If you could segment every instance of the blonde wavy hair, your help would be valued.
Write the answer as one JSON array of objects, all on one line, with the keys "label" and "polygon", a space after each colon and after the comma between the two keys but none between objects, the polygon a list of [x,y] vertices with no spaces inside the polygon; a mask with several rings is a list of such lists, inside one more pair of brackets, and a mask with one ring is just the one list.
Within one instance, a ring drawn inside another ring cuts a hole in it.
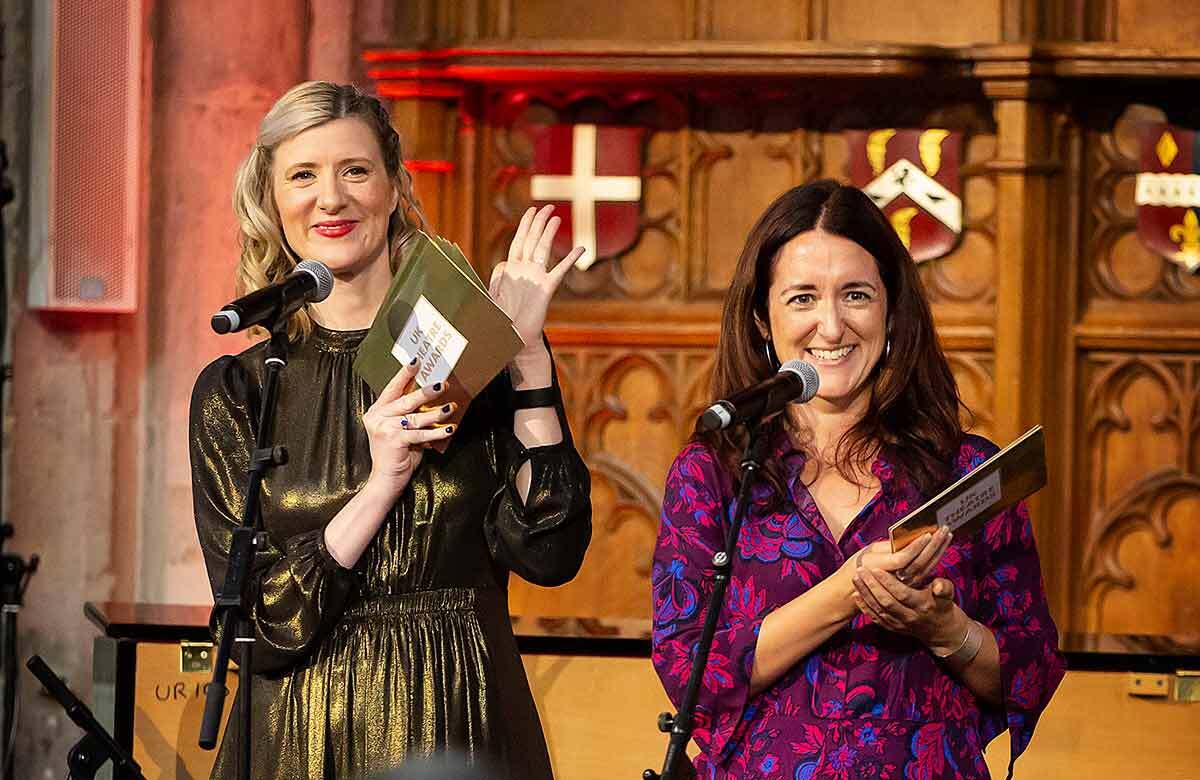
[{"label": "blonde wavy hair", "polygon": [[[280,144],[307,130],[336,119],[355,117],[364,121],[372,130],[380,146],[385,170],[400,194],[397,206],[389,217],[388,236],[391,269],[395,273],[406,241],[426,224],[418,201],[413,192],[411,176],[403,165],[399,136],[391,124],[388,112],[377,98],[364,93],[354,86],[323,81],[308,81],[293,87],[274,104],[260,123],[255,145],[236,171],[233,195],[233,207],[238,220],[240,256],[236,271],[237,294],[241,296],[281,280],[291,272],[300,260],[287,242],[275,200],[272,171],[274,154]],[[293,340],[303,340],[312,332],[313,320],[307,305],[292,316],[288,323],[288,335]],[[264,335],[260,327],[250,331],[253,336]]]}]

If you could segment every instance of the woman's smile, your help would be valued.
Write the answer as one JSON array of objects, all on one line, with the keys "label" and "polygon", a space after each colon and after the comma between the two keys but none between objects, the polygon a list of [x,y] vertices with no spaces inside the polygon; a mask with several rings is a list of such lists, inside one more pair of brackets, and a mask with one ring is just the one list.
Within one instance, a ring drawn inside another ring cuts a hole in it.
[{"label": "woman's smile", "polygon": [[772,266],[771,286],[768,291],[767,322],[762,325],[763,337],[770,340],[780,361],[800,358],[821,370],[821,383],[817,399],[842,406],[860,396],[871,380],[872,372],[885,350],[887,339],[887,295],[874,257],[854,241],[818,229],[799,234],[781,248]]},{"label": "woman's smile", "polygon": [[339,238],[348,234],[356,228],[359,223],[355,220],[333,220],[318,223],[313,227],[314,231],[323,237],[330,238]]},{"label": "woman's smile", "polygon": [[805,351],[812,359],[808,361],[815,365],[830,366],[838,365],[845,361],[855,349],[857,345],[847,345],[833,349],[824,349],[812,347],[807,348]]}]

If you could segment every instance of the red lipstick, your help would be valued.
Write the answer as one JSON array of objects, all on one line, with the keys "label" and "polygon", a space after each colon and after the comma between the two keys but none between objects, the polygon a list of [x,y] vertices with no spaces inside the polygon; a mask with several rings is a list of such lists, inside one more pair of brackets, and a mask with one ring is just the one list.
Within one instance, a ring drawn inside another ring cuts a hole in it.
[{"label": "red lipstick", "polygon": [[318,223],[313,226],[313,230],[323,237],[334,238],[345,236],[357,227],[358,222],[353,220],[332,220]]}]

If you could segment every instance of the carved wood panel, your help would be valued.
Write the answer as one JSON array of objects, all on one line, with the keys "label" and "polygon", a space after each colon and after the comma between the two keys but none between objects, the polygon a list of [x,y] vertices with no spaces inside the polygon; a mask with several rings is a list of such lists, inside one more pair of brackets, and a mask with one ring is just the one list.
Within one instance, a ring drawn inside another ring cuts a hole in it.
[{"label": "carved wood panel", "polygon": [[693,102],[690,126],[689,176],[691,238],[689,256],[691,298],[723,299],[750,228],[772,200],[787,189],[816,178],[820,169],[821,135],[804,125],[804,105],[789,100],[787,92],[776,102],[757,95],[724,92],[699,95]]},{"label": "carved wood panel", "polygon": [[598,618],[649,618],[649,575],[666,473],[674,456],[690,434],[695,419],[707,404],[713,356],[711,348],[557,347],[556,352],[560,382],[577,447],[589,465],[593,482],[593,539],[582,571],[572,583],[549,591],[514,580],[509,590],[513,613]]},{"label": "carved wood panel", "polygon": [[1200,444],[1200,358],[1190,355],[1095,352],[1083,358],[1080,372],[1081,386],[1080,476],[1087,521],[1081,596],[1087,630],[1140,633],[1193,631],[1200,614],[1194,595],[1200,591],[1200,546],[1200,465],[1197,454]]},{"label": "carved wood panel", "polygon": [[[996,133],[984,106],[956,101],[952,96],[942,96],[943,103],[930,103],[919,98],[909,101],[906,95],[904,107],[890,112],[849,106],[836,112],[831,121],[836,126],[877,128],[894,127],[949,127],[964,130],[965,138],[962,163],[960,170],[963,206],[963,233],[958,245],[948,255],[922,264],[919,270],[928,297],[940,322],[951,324],[992,325],[995,319],[995,288],[997,268],[996,221],[996,182],[992,164],[996,156]],[[848,181],[850,149],[843,133],[831,131],[823,134],[818,160],[821,167],[819,175]]]},{"label": "carved wood panel", "polygon": [[[896,116],[877,116],[853,107],[848,95],[826,102],[823,94],[773,86],[747,91],[722,85],[683,93],[659,89],[537,88],[496,89],[487,93],[480,137],[481,174],[477,240],[486,269],[503,258],[519,217],[530,198],[533,127],[563,123],[648,125],[642,171],[644,190],[637,240],[627,251],[571,274],[551,314],[560,376],[576,441],[592,470],[594,539],[582,572],[570,585],[548,591],[515,581],[511,587],[512,610],[517,614],[613,620],[649,617],[648,576],[665,473],[706,402],[721,303],[749,228],[770,201],[789,187],[827,175],[847,181],[846,151],[841,129],[846,123],[896,120],[896,126],[942,120],[967,130],[963,161],[964,238],[949,256],[923,264],[921,273],[942,324],[992,328],[995,316],[996,240],[995,133],[977,104],[923,98]],[[972,430],[989,437],[994,432],[994,363],[987,339],[969,344],[951,343],[950,361],[972,415]],[[688,325],[702,327],[700,334],[682,341],[647,334]]]},{"label": "carved wood panel", "polygon": [[[1135,181],[1139,166],[1138,128],[1140,124],[1167,121],[1167,115],[1160,109],[1135,103],[1121,113],[1110,130],[1093,130],[1087,137],[1088,164],[1087,192],[1092,193],[1086,237],[1085,292],[1088,302],[1107,308],[1115,304],[1150,303],[1179,303],[1200,301],[1200,280],[1188,273],[1182,266],[1163,257],[1145,246],[1137,236],[1137,209],[1134,201]],[[1119,306],[1124,316],[1138,317],[1137,307]]]},{"label": "carved wood panel", "polygon": [[683,286],[683,270],[680,258],[683,239],[680,183],[683,177],[685,137],[681,130],[684,108],[674,95],[664,91],[626,91],[574,90],[561,92],[517,90],[490,94],[487,111],[488,122],[484,131],[485,201],[480,216],[481,247],[486,268],[503,260],[522,213],[530,202],[530,179],[533,172],[532,129],[538,126],[581,123],[652,127],[643,149],[642,192],[637,243],[616,257],[596,261],[586,272],[571,271],[558,300],[637,300],[677,298]]},{"label": "carved wood panel", "polygon": [[964,415],[963,424],[972,432],[990,439],[995,435],[993,407],[994,397],[994,362],[990,352],[982,351],[949,351],[947,357],[959,389],[961,397],[968,409],[968,413]]},{"label": "carved wood panel", "polygon": [[699,404],[707,370],[678,360],[702,361],[715,343],[724,289],[752,221],[780,190],[819,175],[848,180],[846,128],[946,127],[963,130],[963,237],[952,253],[920,268],[961,394],[975,413],[974,429],[990,437],[1035,420],[1047,424],[1052,485],[1035,500],[1035,525],[1056,618],[1069,629],[1168,630],[1179,624],[1179,592],[1195,592],[1195,497],[1195,355],[1200,354],[1200,280],[1141,246],[1135,226],[1136,123],[1155,120],[1200,129],[1191,83],[1200,70],[1194,48],[1200,17],[1176,0],[973,0],[955,5],[937,1],[614,0],[602,9],[582,0],[420,0],[393,4],[397,38],[409,42],[385,81],[428,78],[459,83],[471,94],[456,136],[458,147],[454,176],[421,175],[421,189],[441,186],[430,209],[449,217],[484,272],[501,257],[528,197],[529,144],[521,125],[539,121],[598,121],[647,126],[639,241],[626,252],[572,277],[550,314],[575,433],[594,471],[597,536],[580,582],[560,591],[514,590],[514,609],[578,615],[645,616],[644,576],[663,471],[687,433],[682,406]]}]

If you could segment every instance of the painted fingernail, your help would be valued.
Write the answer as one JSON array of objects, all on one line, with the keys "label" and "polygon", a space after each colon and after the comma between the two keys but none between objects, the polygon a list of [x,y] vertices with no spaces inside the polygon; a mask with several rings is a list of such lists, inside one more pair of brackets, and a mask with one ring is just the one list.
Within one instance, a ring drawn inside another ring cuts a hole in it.
[{"label": "painted fingernail", "polygon": [[451,434],[455,431],[455,426],[451,425],[447,425],[444,429],[447,435]]},{"label": "painted fingernail", "polygon": [[444,383],[439,382],[432,385],[432,391],[437,392],[441,391]]},{"label": "painted fingernail", "polygon": [[440,409],[444,413],[449,413],[452,409],[452,404],[446,404]]},{"label": "painted fingernail", "polygon": [[409,362],[408,366],[413,366],[417,365],[419,359],[415,357]]}]

